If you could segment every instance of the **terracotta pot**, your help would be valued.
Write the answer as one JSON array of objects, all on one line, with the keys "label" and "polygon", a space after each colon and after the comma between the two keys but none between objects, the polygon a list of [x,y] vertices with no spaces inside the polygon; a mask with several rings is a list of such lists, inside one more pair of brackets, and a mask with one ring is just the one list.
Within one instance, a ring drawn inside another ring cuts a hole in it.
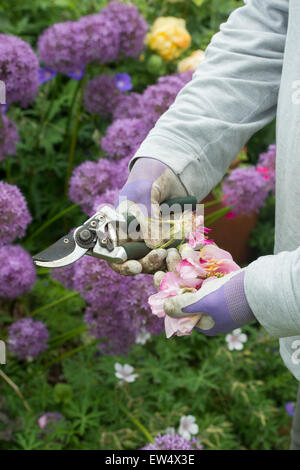
[{"label": "terracotta pot", "polygon": [[[212,230],[209,235],[221,249],[222,248],[231,253],[233,258],[236,263],[242,266],[250,262],[251,260],[252,251],[248,244],[252,229],[254,228],[257,222],[257,213],[252,213],[247,216],[238,216],[234,218],[229,218],[223,217],[215,222],[210,227]],[[223,207],[221,203],[205,209],[205,216]],[[214,198],[210,193],[202,202],[202,203],[214,200]]]}]

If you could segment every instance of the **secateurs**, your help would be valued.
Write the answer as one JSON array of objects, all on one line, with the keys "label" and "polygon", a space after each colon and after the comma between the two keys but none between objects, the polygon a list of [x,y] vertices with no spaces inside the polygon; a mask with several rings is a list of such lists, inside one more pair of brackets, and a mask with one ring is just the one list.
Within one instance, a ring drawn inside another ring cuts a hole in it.
[{"label": "secateurs", "polygon": [[[115,263],[122,263],[131,259],[139,259],[147,255],[152,250],[142,241],[127,241],[123,244],[119,244],[121,239],[130,239],[130,227],[136,228],[138,224],[134,217],[121,214],[110,206],[105,205],[82,225],[78,227],[71,233],[62,237],[48,248],[33,257],[34,263],[39,266],[53,268],[66,266],[73,263],[86,254],[95,257],[100,258]],[[186,197],[182,198],[169,200],[164,202],[172,211],[174,206],[182,210],[187,207],[191,210],[195,210],[197,205],[196,197]],[[183,240],[176,240],[172,246],[178,244]],[[128,236],[124,238],[124,233]],[[120,237],[121,231],[123,235]]]}]

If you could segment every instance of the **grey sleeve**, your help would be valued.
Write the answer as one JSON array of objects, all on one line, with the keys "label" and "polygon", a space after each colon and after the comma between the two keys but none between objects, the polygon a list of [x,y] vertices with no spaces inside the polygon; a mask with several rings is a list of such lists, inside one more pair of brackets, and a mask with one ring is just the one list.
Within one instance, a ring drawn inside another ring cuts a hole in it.
[{"label": "grey sleeve", "polygon": [[245,5],[233,12],[226,23],[221,25],[220,32],[215,35],[207,49],[205,59],[194,73],[193,78],[179,93],[173,105],[163,114],[142,144],[131,161],[131,166],[136,158],[143,157],[155,158],[163,162],[175,171],[190,194],[195,195],[200,201],[221,180],[230,164],[250,137],[273,119],[275,115],[282,68],[288,17],[288,0],[245,0]]},{"label": "grey sleeve", "polygon": [[245,281],[245,292],[247,300],[256,318],[266,329],[273,337],[288,337],[300,335],[300,316],[299,312],[300,300],[300,247],[294,251],[283,251],[276,255],[264,256],[253,262],[246,268]]}]

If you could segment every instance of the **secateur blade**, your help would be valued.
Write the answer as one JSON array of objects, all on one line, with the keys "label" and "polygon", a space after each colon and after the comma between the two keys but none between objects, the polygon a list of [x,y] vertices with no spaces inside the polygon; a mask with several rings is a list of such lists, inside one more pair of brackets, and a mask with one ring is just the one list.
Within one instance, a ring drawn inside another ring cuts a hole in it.
[{"label": "secateur blade", "polygon": [[33,259],[34,263],[38,266],[53,268],[58,267],[66,266],[76,261],[84,255],[85,255],[89,248],[84,248],[79,246],[76,242],[74,236],[75,232],[71,233],[62,237],[52,245],[46,249],[34,256]]}]

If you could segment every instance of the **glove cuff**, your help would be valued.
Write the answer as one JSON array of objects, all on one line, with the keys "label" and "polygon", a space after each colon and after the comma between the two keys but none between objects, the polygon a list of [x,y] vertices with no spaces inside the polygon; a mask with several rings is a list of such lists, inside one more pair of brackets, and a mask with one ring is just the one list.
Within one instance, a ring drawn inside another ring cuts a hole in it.
[{"label": "glove cuff", "polygon": [[242,326],[248,324],[256,319],[249,305],[245,294],[244,283],[245,271],[243,270],[232,278],[231,280],[224,285],[224,294],[230,315],[232,319],[237,326]]}]

